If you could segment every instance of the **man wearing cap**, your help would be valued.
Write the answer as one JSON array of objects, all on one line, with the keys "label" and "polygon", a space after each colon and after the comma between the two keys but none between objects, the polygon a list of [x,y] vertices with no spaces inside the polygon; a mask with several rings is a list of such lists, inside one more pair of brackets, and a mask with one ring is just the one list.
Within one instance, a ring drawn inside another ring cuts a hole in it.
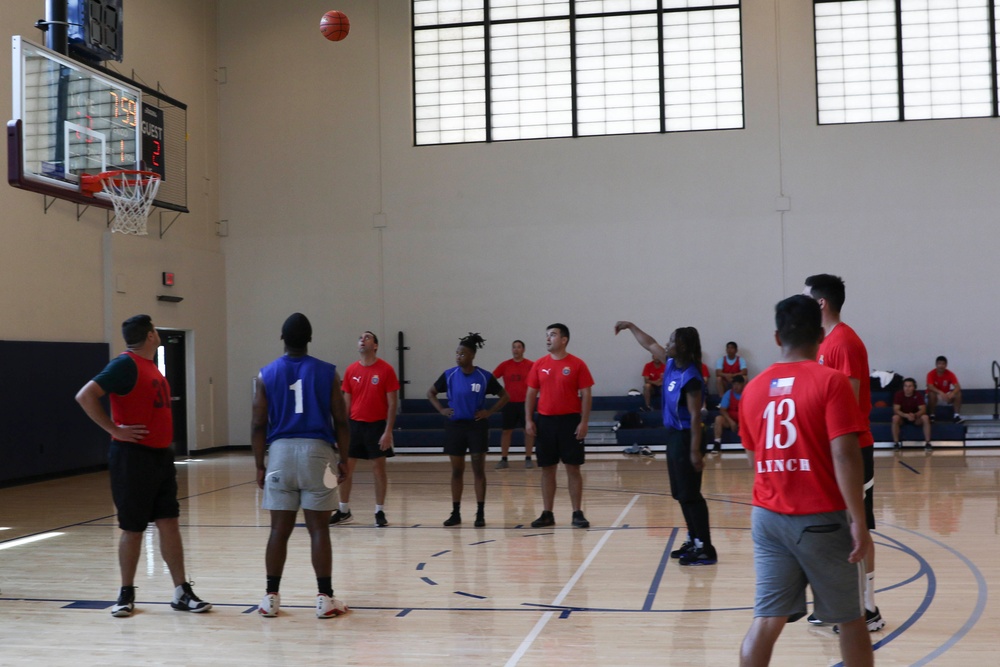
[{"label": "man wearing cap", "polygon": [[271,527],[265,558],[267,579],[265,595],[259,607],[261,617],[278,616],[280,603],[279,587],[287,552],[287,545],[301,505],[311,540],[311,553],[318,589],[316,614],[318,618],[331,618],[347,611],[347,605],[334,597],[332,586],[332,553],[328,524],[333,510],[337,505],[336,485],[345,475],[349,436],[346,406],[340,386],[341,382],[335,366],[308,355],[307,347],[312,335],[311,323],[302,313],[294,313],[283,323],[284,355],[261,369],[255,381],[252,417],[252,446],[257,469],[257,483],[264,492],[262,507],[270,511]]}]

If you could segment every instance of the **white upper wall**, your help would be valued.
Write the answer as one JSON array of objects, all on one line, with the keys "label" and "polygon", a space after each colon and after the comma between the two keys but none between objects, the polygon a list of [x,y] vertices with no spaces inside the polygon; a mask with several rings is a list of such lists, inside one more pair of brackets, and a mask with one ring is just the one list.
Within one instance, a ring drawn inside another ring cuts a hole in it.
[{"label": "white upper wall", "polygon": [[[1000,142],[997,119],[819,127],[816,123],[811,3],[795,0],[760,0],[744,3],[743,32],[746,126],[744,130],[443,146],[413,147],[410,3],[399,0],[342,0],[337,6],[351,18],[351,35],[340,44],[323,41],[317,26],[328,2],[275,3],[268,0],[219,0],[220,58],[228,82],[221,86],[221,216],[231,221],[225,241],[233,441],[249,437],[249,379],[282,349],[278,334],[284,317],[298,309],[314,320],[313,352],[344,366],[356,358],[355,337],[364,328],[382,336],[382,356],[395,363],[395,331],[406,333],[408,397],[419,397],[453,359],[457,339],[473,330],[489,340],[476,361],[489,369],[507,356],[512,339],[523,338],[532,359],[542,353],[544,326],[559,320],[571,328],[570,351],[586,360],[597,378],[596,394],[619,394],[637,385],[646,354],[631,340],[611,334],[616,319],[631,319],[663,341],[674,327],[692,325],[701,331],[705,362],[712,366],[727,340],[737,340],[754,373],[775,359],[773,304],[799,290],[806,275],[826,271],[844,276],[849,290],[843,316],[867,342],[872,367],[922,377],[944,353],[966,387],[991,386],[990,362],[1000,355],[991,336],[997,327],[990,270],[1000,249],[992,224],[999,198],[988,182]],[[777,211],[780,196],[791,199],[791,211]]]}]

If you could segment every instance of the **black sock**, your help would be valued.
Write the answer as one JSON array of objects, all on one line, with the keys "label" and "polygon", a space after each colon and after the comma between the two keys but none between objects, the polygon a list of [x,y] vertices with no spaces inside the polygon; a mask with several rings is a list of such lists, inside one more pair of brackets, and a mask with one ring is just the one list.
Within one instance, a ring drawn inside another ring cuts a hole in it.
[{"label": "black sock", "polygon": [[525,458],[526,461],[528,461],[532,460],[532,456],[528,455],[526,455]]},{"label": "black sock", "polygon": [[477,514],[481,516],[484,514],[484,508],[485,502],[477,502]]},{"label": "black sock", "polygon": [[457,513],[456,514],[460,512],[460,502],[453,502],[453,513]]},{"label": "black sock", "polygon": [[324,594],[332,598],[333,596],[332,581],[332,577],[318,577],[317,579],[318,591],[320,594]]},{"label": "black sock", "polygon": [[266,593],[278,593],[280,588],[281,576],[267,576]]},{"label": "black sock", "polygon": [[502,456],[502,461],[508,461],[508,456]]}]

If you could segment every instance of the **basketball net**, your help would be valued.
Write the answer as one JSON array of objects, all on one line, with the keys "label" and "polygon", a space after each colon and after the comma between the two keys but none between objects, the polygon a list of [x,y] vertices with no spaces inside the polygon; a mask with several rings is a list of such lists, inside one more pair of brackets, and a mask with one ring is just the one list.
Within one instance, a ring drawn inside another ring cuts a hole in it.
[{"label": "basketball net", "polygon": [[92,193],[103,192],[111,199],[115,212],[115,216],[110,224],[111,231],[128,234],[147,235],[147,219],[160,184],[160,176],[154,172],[127,170],[100,173],[95,176],[83,175],[81,189]]}]

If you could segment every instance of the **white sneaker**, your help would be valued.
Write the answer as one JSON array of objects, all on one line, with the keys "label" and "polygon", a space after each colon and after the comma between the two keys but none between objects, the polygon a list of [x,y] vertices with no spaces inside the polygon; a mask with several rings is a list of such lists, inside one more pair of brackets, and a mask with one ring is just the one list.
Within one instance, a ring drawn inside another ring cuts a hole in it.
[{"label": "white sneaker", "polygon": [[258,608],[258,612],[262,617],[271,618],[278,616],[280,604],[280,593],[267,593],[264,597]]},{"label": "white sneaker", "polygon": [[332,618],[343,614],[348,611],[347,605],[342,601],[336,598],[332,598],[324,594],[317,594],[317,608],[316,612],[317,618]]}]

